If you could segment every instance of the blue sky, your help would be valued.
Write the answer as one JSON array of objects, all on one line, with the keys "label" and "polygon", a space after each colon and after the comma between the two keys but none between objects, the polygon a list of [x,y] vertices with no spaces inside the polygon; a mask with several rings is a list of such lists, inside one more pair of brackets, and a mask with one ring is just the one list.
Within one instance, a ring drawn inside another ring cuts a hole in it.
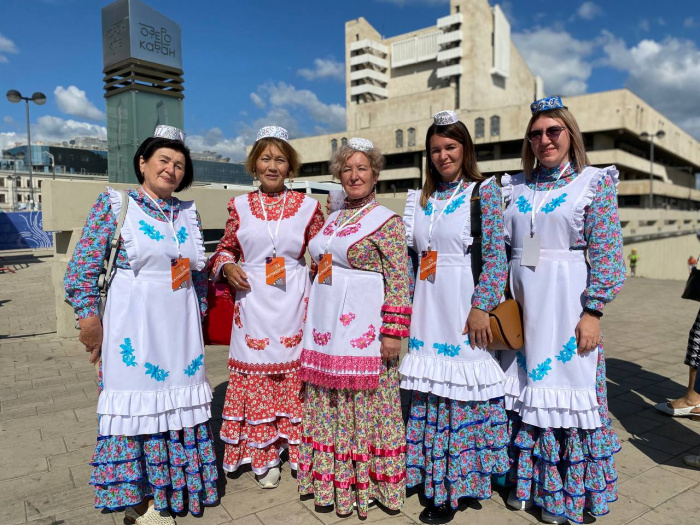
[{"label": "blue sky", "polygon": [[[344,22],[363,15],[383,36],[392,36],[436,24],[434,20],[449,13],[449,2],[444,0],[355,0],[347,2],[308,0],[301,2],[226,0],[145,0],[148,4],[182,25],[185,90],[185,127],[193,150],[212,149],[240,161],[258,126],[273,123],[287,126],[293,138],[344,129]],[[638,0],[549,2],[530,0],[499,2],[510,20],[513,38],[532,70],[545,78],[545,90],[550,94],[569,95],[628,87],[700,139],[700,3],[696,0],[675,0],[662,3]],[[106,136],[102,85],[101,8],[111,2],[104,0],[1,0],[0,5],[0,92],[18,88],[25,96],[40,90],[49,97],[46,106],[31,106],[32,138],[50,143],[79,135]],[[23,104],[10,104],[3,96],[0,100],[0,148],[27,139]]]}]

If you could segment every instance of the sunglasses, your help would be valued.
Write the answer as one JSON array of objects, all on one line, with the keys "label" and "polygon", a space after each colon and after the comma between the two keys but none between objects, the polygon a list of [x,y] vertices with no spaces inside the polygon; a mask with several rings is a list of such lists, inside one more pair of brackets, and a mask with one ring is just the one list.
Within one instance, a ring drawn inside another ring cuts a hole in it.
[{"label": "sunglasses", "polygon": [[537,130],[531,131],[525,135],[529,141],[533,143],[541,141],[543,134],[546,134],[548,138],[552,141],[557,141],[560,135],[566,128],[561,126],[552,126],[543,131],[544,130]]}]

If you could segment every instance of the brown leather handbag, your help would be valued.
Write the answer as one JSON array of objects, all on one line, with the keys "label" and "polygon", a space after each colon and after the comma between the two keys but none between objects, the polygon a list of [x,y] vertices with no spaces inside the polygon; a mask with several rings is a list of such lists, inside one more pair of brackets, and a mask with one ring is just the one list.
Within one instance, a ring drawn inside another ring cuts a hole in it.
[{"label": "brown leather handbag", "polygon": [[[524,342],[522,314],[522,308],[512,296],[507,282],[505,293],[506,299],[493,309],[489,314],[490,325],[493,341],[487,346],[491,350],[518,350],[522,347]],[[473,240],[471,247],[472,270],[475,288],[478,284],[483,265],[482,254],[482,227],[479,190],[481,181],[476,184],[470,201],[471,233]]]}]

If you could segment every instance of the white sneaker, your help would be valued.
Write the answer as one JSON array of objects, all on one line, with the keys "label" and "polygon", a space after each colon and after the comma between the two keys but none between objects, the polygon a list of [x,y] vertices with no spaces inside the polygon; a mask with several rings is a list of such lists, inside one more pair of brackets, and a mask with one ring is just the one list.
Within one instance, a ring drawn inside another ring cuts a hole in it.
[{"label": "white sneaker", "polygon": [[517,489],[513,488],[510,492],[507,501],[507,505],[512,508],[516,510],[527,510],[533,507],[534,503],[532,499],[526,500],[522,500],[518,499],[517,494]]},{"label": "white sneaker", "polygon": [[543,508],[541,510],[541,521],[545,523],[552,524],[556,524],[560,525],[568,522],[567,518],[563,516],[558,516],[550,513]]},{"label": "white sneaker", "polygon": [[136,525],[177,525],[174,519],[167,510],[158,511],[157,512],[153,506],[149,506],[147,511],[135,521]]},{"label": "white sneaker", "polygon": [[281,471],[279,467],[272,467],[266,472],[264,476],[255,476],[261,488],[266,489],[273,489],[278,487],[280,480]]}]

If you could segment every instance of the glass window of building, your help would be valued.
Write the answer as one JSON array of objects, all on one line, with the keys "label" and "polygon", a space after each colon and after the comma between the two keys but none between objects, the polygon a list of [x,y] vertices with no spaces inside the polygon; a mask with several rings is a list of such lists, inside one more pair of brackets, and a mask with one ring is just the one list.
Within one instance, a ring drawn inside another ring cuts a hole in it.
[{"label": "glass window of building", "polygon": [[336,152],[338,147],[338,143],[337,139],[332,139],[331,142],[332,153],[334,153]]},{"label": "glass window of building", "polygon": [[395,134],[396,142],[396,148],[402,148],[403,146],[403,131],[401,130],[396,130]]},{"label": "glass window of building", "polygon": [[483,118],[480,117],[475,119],[475,138],[483,138],[485,133],[484,129],[485,125],[484,127],[485,122]]},{"label": "glass window of building", "polygon": [[415,128],[410,127],[412,128],[408,128],[408,146],[415,146]]},{"label": "glass window of building", "polygon": [[496,115],[490,117],[490,135],[493,136],[499,136],[500,134],[500,117]]},{"label": "glass window of building", "polygon": [[6,195],[4,194],[0,194],[0,203],[6,203]]},{"label": "glass window of building", "polygon": [[346,146],[347,144],[347,139],[346,137],[342,137],[341,140],[341,146]]}]

